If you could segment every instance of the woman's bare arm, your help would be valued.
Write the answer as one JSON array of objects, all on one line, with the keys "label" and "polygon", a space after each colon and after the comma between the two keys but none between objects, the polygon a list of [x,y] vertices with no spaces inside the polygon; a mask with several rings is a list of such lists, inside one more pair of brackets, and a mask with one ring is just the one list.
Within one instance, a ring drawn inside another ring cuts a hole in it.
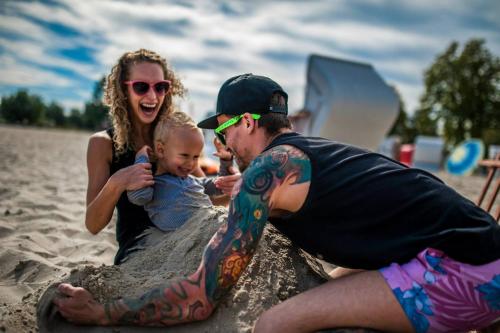
[{"label": "woman's bare arm", "polygon": [[88,182],[87,195],[87,206],[85,222],[87,228],[91,233],[97,234],[110,222],[114,208],[120,196],[125,189],[133,190],[153,185],[153,177],[151,171],[151,165],[147,163],[136,164],[119,170],[110,177],[110,168],[112,156],[112,142],[107,133],[103,131],[92,135],[89,141],[87,153]]},{"label": "woman's bare arm", "polygon": [[87,155],[88,183],[86,200],[87,204],[85,223],[87,228],[92,234],[96,234],[106,226],[111,219],[114,208],[120,196],[121,192],[118,188],[112,181],[108,182],[110,175],[110,168],[112,156],[112,142],[106,132],[99,132],[91,136],[89,140]]}]

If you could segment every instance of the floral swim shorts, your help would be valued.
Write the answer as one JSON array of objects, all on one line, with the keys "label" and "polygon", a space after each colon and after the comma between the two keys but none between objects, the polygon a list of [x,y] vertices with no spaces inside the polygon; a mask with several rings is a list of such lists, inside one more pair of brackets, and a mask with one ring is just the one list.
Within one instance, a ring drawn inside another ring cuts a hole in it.
[{"label": "floral swim shorts", "polygon": [[416,258],[403,265],[393,264],[380,270],[413,326],[416,332],[453,332],[484,328],[492,323],[500,320],[500,259],[484,265],[475,266],[455,261],[436,249],[429,248],[419,253]]}]

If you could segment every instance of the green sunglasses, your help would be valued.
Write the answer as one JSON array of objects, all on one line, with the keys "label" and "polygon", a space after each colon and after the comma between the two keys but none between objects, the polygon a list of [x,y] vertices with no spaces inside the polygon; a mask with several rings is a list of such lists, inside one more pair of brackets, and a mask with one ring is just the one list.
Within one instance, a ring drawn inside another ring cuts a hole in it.
[{"label": "green sunglasses", "polygon": [[[242,119],[244,115],[243,114],[234,117],[228,120],[220,125],[214,130],[217,137],[222,144],[226,145],[225,136],[223,132],[227,128],[236,124]],[[255,120],[261,119],[261,115],[257,114],[251,114],[252,118]]]}]

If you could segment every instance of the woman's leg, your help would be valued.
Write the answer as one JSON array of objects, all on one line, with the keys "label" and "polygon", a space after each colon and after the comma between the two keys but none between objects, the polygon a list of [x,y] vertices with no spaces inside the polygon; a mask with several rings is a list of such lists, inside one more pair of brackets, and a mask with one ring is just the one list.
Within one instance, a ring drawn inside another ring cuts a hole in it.
[{"label": "woman's leg", "polygon": [[270,332],[312,332],[322,329],[341,327],[359,327],[370,328],[383,331],[414,332],[413,328],[394,295],[381,274],[377,271],[365,271],[359,273],[341,277],[291,298],[267,311],[260,317],[255,326],[255,333]]}]

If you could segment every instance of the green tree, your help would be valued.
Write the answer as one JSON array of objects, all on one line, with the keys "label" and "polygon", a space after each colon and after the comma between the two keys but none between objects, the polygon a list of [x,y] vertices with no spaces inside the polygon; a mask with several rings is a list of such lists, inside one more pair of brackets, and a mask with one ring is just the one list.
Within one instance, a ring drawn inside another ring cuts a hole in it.
[{"label": "green tree", "polygon": [[452,42],[445,52],[437,57],[434,63],[424,73],[425,87],[425,92],[421,100],[421,106],[414,120],[418,133],[425,134],[420,131],[434,132],[437,122],[443,125],[442,129],[447,143],[453,145],[469,137],[480,138],[487,144],[500,143],[500,59],[492,54],[484,45],[484,40],[478,39],[469,40],[460,53],[458,42]]},{"label": "green tree", "polygon": [[92,100],[86,103],[85,106],[82,118],[83,118],[83,126],[88,129],[94,130],[98,130],[103,128],[107,126],[108,112],[108,107],[103,104],[102,99],[105,81],[105,77],[103,77],[98,81],[96,82],[94,88],[92,96]]},{"label": "green tree", "polygon": [[49,125],[54,126],[62,127],[66,125],[66,117],[65,117],[63,108],[58,104],[56,102],[52,102],[46,109],[46,120]]},{"label": "green tree", "polygon": [[46,107],[39,95],[30,95],[27,90],[18,90],[15,94],[1,98],[0,112],[3,119],[8,123],[28,125],[43,125],[45,120],[45,111]]},{"label": "green tree", "polygon": [[106,77],[104,75],[100,80],[95,83],[93,92],[92,97],[93,101],[102,101],[104,90],[105,85],[106,81]]},{"label": "green tree", "polygon": [[67,119],[67,124],[69,127],[76,128],[83,128],[83,121],[81,112],[78,109],[74,108],[72,109],[71,109],[70,113]]},{"label": "green tree", "polygon": [[83,118],[83,126],[88,129],[94,130],[98,130],[106,127],[106,123],[108,112],[108,108],[100,102],[96,102],[92,101],[93,102],[86,102],[85,106],[82,118]]},{"label": "green tree", "polygon": [[415,133],[419,135],[437,136],[438,120],[437,116],[432,111],[432,109],[428,108],[419,108],[414,114],[411,120],[411,127],[414,128]]}]

